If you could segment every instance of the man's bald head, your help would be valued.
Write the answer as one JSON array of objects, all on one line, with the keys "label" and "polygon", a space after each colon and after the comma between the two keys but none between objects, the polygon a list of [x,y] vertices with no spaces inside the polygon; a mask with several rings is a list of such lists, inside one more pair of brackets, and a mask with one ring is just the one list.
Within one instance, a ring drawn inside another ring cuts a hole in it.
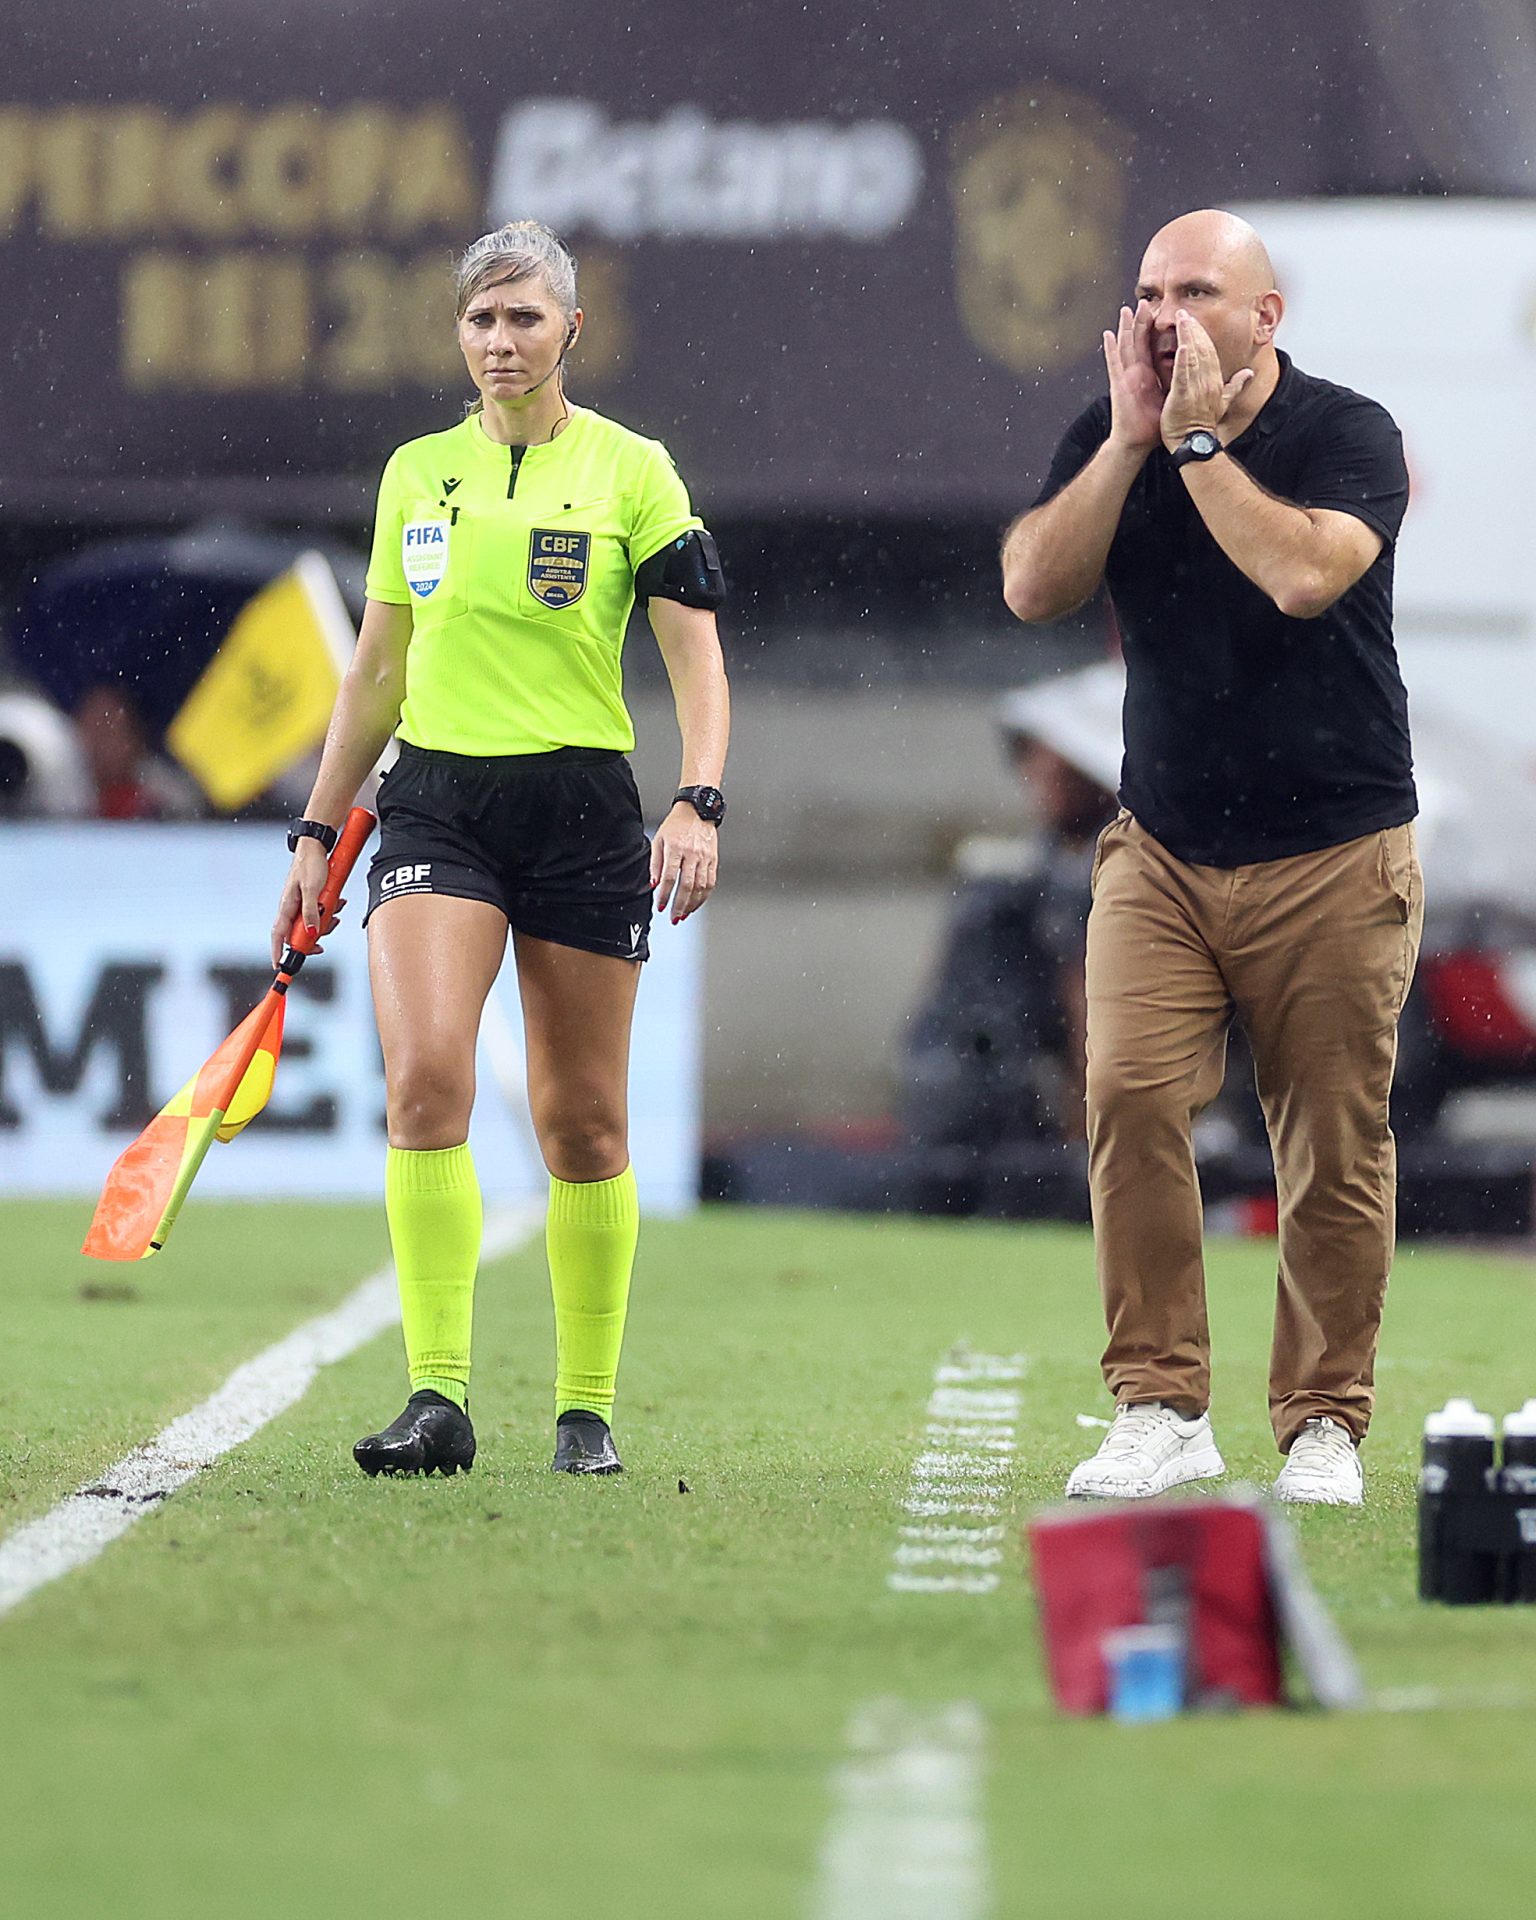
[{"label": "man's bald head", "polygon": [[1211,334],[1226,380],[1245,367],[1261,372],[1272,364],[1274,333],[1283,313],[1283,301],[1275,289],[1273,267],[1264,244],[1251,224],[1234,215],[1214,208],[1189,212],[1168,223],[1154,235],[1143,256],[1135,296],[1152,308],[1150,344],[1154,367],[1166,392],[1171,377],[1176,341],[1176,314],[1182,307]]},{"label": "man's bald head", "polygon": [[1159,230],[1148,245],[1146,259],[1158,254],[1189,262],[1203,262],[1212,270],[1220,273],[1229,291],[1254,298],[1275,288],[1274,270],[1264,243],[1252,225],[1239,217],[1218,209],[1202,209],[1179,216]]}]

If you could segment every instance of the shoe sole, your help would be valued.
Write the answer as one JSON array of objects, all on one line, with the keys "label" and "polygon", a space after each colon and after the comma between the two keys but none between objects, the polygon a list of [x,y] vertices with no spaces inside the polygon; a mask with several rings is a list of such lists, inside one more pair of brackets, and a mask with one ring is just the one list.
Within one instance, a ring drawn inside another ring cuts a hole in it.
[{"label": "shoe sole", "polygon": [[1284,1488],[1277,1483],[1272,1490],[1274,1497],[1284,1505],[1314,1505],[1359,1508],[1365,1504],[1363,1488],[1351,1495],[1302,1492]]},{"label": "shoe sole", "polygon": [[591,1477],[615,1475],[625,1471],[621,1463],[604,1464],[595,1466],[573,1465],[565,1465],[551,1462],[550,1472],[561,1473],[574,1477]]},{"label": "shoe sole", "polygon": [[1179,1457],[1153,1481],[1138,1483],[1132,1486],[1100,1484],[1095,1485],[1079,1480],[1077,1471],[1069,1478],[1065,1497],[1072,1499],[1141,1499],[1155,1497],[1178,1486],[1223,1476],[1226,1471],[1225,1464],[1217,1449],[1213,1446]]},{"label": "shoe sole", "polygon": [[452,1462],[414,1467],[391,1465],[386,1463],[370,1464],[353,1456],[358,1466],[368,1477],[427,1477],[440,1472],[445,1478],[461,1471],[471,1471],[471,1463]]}]

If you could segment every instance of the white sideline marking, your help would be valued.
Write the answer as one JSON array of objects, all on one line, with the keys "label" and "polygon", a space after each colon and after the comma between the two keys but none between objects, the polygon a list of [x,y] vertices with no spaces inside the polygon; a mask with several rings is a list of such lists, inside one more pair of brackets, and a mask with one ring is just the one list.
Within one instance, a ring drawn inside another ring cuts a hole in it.
[{"label": "white sideline marking", "polygon": [[962,1541],[972,1543],[1001,1540],[1005,1535],[1005,1528],[1000,1525],[973,1527],[903,1525],[899,1531],[903,1540],[942,1541]]},{"label": "white sideline marking", "polygon": [[1383,1712],[1485,1711],[1513,1710],[1529,1712],[1536,1708],[1536,1695],[1529,1690],[1503,1689],[1440,1688],[1427,1686],[1382,1690],[1363,1703],[1368,1710]]},{"label": "white sideline marking", "polygon": [[1000,1581],[996,1574],[910,1574],[897,1571],[888,1575],[887,1584],[890,1591],[907,1593],[984,1595],[995,1591]]},{"label": "white sideline marking", "polygon": [[[335,1309],[312,1320],[239,1367],[211,1396],[49,1511],[0,1541],[0,1614],[4,1614],[45,1585],[89,1561],[190,1480],[297,1402],[322,1368],[344,1358],[396,1323],[400,1315],[392,1264],[363,1281]],[[494,1211],[486,1222],[482,1257],[496,1258],[521,1246],[543,1221],[543,1206]]]},{"label": "white sideline marking", "polygon": [[1016,1450],[1016,1423],[1022,1401],[1018,1386],[1026,1367],[1025,1357],[961,1353],[937,1367],[924,1430],[925,1448],[915,1459],[903,1511],[914,1518],[951,1522],[977,1520],[981,1525],[902,1526],[886,1585],[896,1592],[981,1595],[996,1590],[1001,1581],[1003,1527],[994,1524]]},{"label": "white sideline marking", "polygon": [[982,1547],[951,1542],[945,1544],[919,1545],[903,1543],[896,1548],[893,1558],[899,1568],[927,1564],[939,1564],[991,1567],[1000,1565],[1004,1557],[1003,1549],[993,1546]]},{"label": "white sideline marking", "polygon": [[982,1920],[990,1900],[981,1803],[987,1726],[977,1706],[963,1700],[923,1713],[892,1699],[867,1703],[855,1710],[847,1735],[849,1757],[833,1774],[834,1815],[821,1852],[815,1920]]},{"label": "white sideline marking", "polygon": [[[982,1798],[987,1727],[977,1704],[964,1700],[926,1711],[886,1698],[856,1708],[846,1734],[850,1757],[832,1775],[833,1809],[820,1857],[813,1920],[984,1920],[991,1902]],[[886,1586],[902,1593],[984,1595],[998,1588],[1006,1529],[998,1520],[999,1504],[1014,1451],[1025,1357],[959,1353],[939,1366],[926,1410],[925,1447],[914,1463]]]},{"label": "white sideline marking", "polygon": [[996,1504],[994,1500],[964,1502],[949,1498],[918,1498],[910,1497],[903,1502],[903,1511],[916,1516],[939,1517],[962,1515],[989,1517],[996,1513]]}]

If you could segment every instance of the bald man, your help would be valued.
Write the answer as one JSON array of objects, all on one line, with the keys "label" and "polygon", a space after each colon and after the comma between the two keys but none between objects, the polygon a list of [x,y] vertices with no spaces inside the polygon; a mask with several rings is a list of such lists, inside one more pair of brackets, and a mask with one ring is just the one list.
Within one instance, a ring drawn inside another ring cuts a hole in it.
[{"label": "bald man", "polygon": [[1374,1359],[1395,1236],[1395,1151],[1387,1117],[1399,1015],[1416,960],[1423,915],[1407,705],[1391,635],[1392,551],[1409,495],[1399,431],[1376,402],[1300,371],[1274,343],[1284,307],[1264,245],[1246,222],[1209,209],[1174,220],[1150,242],[1134,298],[1102,340],[1109,390],[1067,429],[1037,502],[1010,528],[1003,548],[1004,598],[1021,621],[1048,621],[1074,610],[1106,582],[1121,631],[1127,672],[1120,810],[1097,847],[1087,950],[1088,1131],[1095,1242],[1109,1338],[1102,1369],[1118,1408],[1102,1448],[1071,1473],[1068,1495],[1140,1498],[1225,1471],[1209,1420],[1210,1361],[1192,1121],[1221,1085],[1229,1025],[1244,1026],[1275,1157],[1281,1254],[1268,1395],[1273,1432],[1285,1460],[1274,1489],[1288,1501],[1359,1506],[1365,1490],[1358,1450],[1372,1413]]}]

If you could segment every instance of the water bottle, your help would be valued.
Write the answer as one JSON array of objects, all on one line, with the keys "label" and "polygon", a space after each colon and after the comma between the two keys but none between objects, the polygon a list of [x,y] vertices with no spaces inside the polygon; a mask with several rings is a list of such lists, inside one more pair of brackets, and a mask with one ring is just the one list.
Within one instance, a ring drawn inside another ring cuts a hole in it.
[{"label": "water bottle", "polygon": [[1498,1567],[1497,1556],[1447,1545],[1446,1524],[1460,1499],[1490,1491],[1494,1464],[1494,1424],[1492,1417],[1479,1412],[1470,1400],[1454,1398],[1425,1420],[1419,1495],[1419,1598],[1454,1604],[1479,1604],[1495,1599]]},{"label": "water bottle", "polygon": [[1104,1635],[1103,1649],[1108,1685],[1108,1711],[1113,1718],[1127,1725],[1176,1717],[1183,1707],[1185,1686],[1185,1650],[1176,1629],[1168,1626],[1145,1624],[1112,1630]]},{"label": "water bottle", "polygon": [[1521,1410],[1506,1415],[1502,1429],[1502,1465],[1500,1484],[1502,1490],[1515,1494],[1536,1496],[1536,1398],[1526,1400]]},{"label": "water bottle", "polygon": [[1513,1517],[1519,1547],[1508,1569],[1506,1593],[1510,1600],[1536,1604],[1536,1398],[1528,1399],[1520,1410],[1507,1415],[1502,1426],[1502,1462],[1499,1478],[1499,1490],[1520,1500]]}]

